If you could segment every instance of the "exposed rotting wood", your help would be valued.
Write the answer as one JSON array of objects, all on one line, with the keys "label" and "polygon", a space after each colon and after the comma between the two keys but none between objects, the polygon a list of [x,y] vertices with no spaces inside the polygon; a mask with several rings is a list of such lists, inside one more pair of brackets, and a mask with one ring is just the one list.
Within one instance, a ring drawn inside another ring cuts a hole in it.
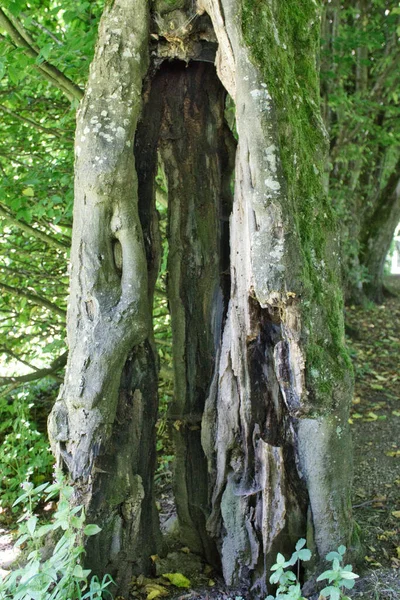
[{"label": "exposed rotting wood", "polygon": [[[175,496],[180,528],[180,536],[191,549],[205,555],[210,562],[216,563],[216,553],[205,526],[209,510],[209,498],[207,464],[201,444],[201,418],[213,373],[229,291],[229,229],[228,224],[232,201],[230,183],[234,162],[234,139],[224,120],[225,98],[226,94],[217,77],[214,66],[195,62],[187,67],[182,63],[175,63],[161,71],[164,105],[160,142],[160,155],[168,182],[169,223],[168,294],[172,324],[174,371],[174,397],[169,416],[179,424],[173,430],[176,453],[174,479]],[[198,424],[188,425],[192,415],[199,415]]]}]

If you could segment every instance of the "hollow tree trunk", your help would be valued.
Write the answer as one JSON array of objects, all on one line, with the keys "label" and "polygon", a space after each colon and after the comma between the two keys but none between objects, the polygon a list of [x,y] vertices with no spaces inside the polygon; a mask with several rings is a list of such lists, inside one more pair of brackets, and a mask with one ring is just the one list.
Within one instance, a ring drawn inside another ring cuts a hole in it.
[{"label": "hollow tree trunk", "polygon": [[[158,151],[169,182],[169,299],[173,324],[176,394],[170,415],[176,420],[177,469],[175,486],[182,533],[195,550],[212,558],[216,547],[227,583],[249,584],[265,592],[268,566],[278,551],[290,550],[298,537],[306,534],[320,556],[340,543],[349,543],[351,534],[348,407],[352,390],[348,359],[343,344],[342,298],[337,275],[336,225],[322,187],[323,162],[326,145],[320,118],[316,54],[319,43],[319,15],[316,3],[296,0],[280,3],[239,0],[204,0],[194,8],[191,0],[154,1],[150,22],[147,0],[116,0],[105,9],[88,88],[78,117],[75,207],[69,321],[70,358],[64,388],[50,418],[50,432],[56,454],[75,482],[76,500],[87,505],[90,519],[104,528],[93,548],[88,547],[89,559],[99,572],[110,568],[119,578],[122,594],[133,571],[145,570],[157,538],[152,495],[157,366],[151,331],[151,307],[159,250],[153,187]],[[229,230],[225,219],[230,211],[229,182],[231,144],[223,119],[223,93],[212,66],[191,63],[213,61],[217,45],[216,63],[219,80],[235,102],[239,140],[235,163],[235,191]],[[188,67],[164,63],[167,59],[186,60]],[[135,166],[132,146],[136,129]]]}]

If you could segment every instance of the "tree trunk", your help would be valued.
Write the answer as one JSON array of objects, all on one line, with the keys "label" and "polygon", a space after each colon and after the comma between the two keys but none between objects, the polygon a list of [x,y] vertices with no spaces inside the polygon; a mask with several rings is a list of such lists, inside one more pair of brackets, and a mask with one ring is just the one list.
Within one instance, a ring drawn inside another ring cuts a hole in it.
[{"label": "tree trunk", "polygon": [[400,220],[400,190],[399,167],[392,174],[383,190],[379,193],[375,210],[368,220],[364,225],[361,236],[361,256],[360,260],[365,267],[368,274],[368,280],[364,286],[365,295],[371,300],[379,303],[383,301],[384,294],[383,283],[384,268],[385,260],[397,226]]},{"label": "tree trunk", "polygon": [[[296,539],[306,534],[319,556],[341,543],[349,544],[352,529],[349,498],[351,476],[348,408],[352,390],[349,363],[343,343],[342,300],[337,271],[336,225],[321,183],[326,145],[320,117],[316,54],[319,42],[319,12],[314,2],[256,3],[246,0],[203,0],[195,13],[191,2],[155,0],[149,23],[148,0],[116,0],[105,9],[88,88],[78,117],[75,209],[69,317],[70,356],[64,389],[51,415],[50,431],[57,456],[75,481],[76,501],[86,503],[90,519],[104,528],[88,554],[98,572],[110,569],[117,574],[122,594],[132,573],[145,570],[156,545],[157,529],[152,494],[157,367],[151,328],[152,294],[160,257],[154,198],[154,176],[160,159],[168,180],[169,224],[168,293],[173,327],[175,394],[170,416],[175,423],[176,462],[175,489],[182,540],[214,562],[220,561],[228,584],[248,584],[265,593],[268,567],[278,551],[291,551]],[[224,86],[235,102],[239,141],[236,153],[234,202],[231,207],[230,178],[234,143],[224,122]],[[135,131],[136,171],[132,147]],[[216,51],[217,74],[212,65]]]},{"label": "tree trunk", "polygon": [[69,472],[75,487],[75,503],[85,505],[89,521],[101,525],[102,531],[88,545],[88,563],[97,573],[111,571],[125,590],[133,573],[145,572],[149,567],[150,557],[156,550],[157,524],[152,493],[155,462],[155,423],[157,412],[157,358],[152,339],[151,319],[154,263],[147,264],[142,226],[138,215],[138,189],[133,152],[134,133],[141,108],[140,92],[148,64],[148,39],[149,17],[146,3],[141,0],[120,0],[105,9],[99,32],[99,38],[84,99],[78,114],[76,138],[76,165],[74,220],[71,260],[71,281],[68,327],[69,358],[64,386],[50,416],[49,433],[58,462]]}]

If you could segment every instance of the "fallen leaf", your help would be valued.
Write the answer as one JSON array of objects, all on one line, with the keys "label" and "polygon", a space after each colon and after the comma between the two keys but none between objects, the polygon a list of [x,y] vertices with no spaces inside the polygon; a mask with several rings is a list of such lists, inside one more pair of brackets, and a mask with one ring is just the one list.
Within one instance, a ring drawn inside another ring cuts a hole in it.
[{"label": "fallen leaf", "polygon": [[391,513],[395,518],[399,518],[400,520],[400,510],[398,511],[392,511],[392,513]]},{"label": "fallen leaf", "polygon": [[150,584],[146,584],[144,588],[147,594],[147,600],[152,600],[157,597],[161,596],[166,596],[168,595],[168,591],[165,587],[155,583],[148,583]]},{"label": "fallen leaf", "polygon": [[191,584],[190,580],[180,573],[166,573],[168,574],[163,574],[162,576],[171,582],[175,587],[189,588]]}]

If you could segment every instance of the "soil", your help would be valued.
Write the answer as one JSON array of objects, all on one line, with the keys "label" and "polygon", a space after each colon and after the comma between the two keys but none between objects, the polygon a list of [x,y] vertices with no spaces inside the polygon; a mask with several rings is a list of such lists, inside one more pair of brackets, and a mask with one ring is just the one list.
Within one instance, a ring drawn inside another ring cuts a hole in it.
[{"label": "soil", "polygon": [[348,339],[355,372],[355,390],[351,418],[354,448],[353,510],[364,551],[363,562],[357,567],[362,576],[351,595],[355,598],[367,598],[373,600],[400,600],[400,384],[399,358],[400,351],[400,277],[392,276],[384,282],[393,295],[388,295],[382,305],[352,306],[346,308],[346,320],[349,334]]}]

